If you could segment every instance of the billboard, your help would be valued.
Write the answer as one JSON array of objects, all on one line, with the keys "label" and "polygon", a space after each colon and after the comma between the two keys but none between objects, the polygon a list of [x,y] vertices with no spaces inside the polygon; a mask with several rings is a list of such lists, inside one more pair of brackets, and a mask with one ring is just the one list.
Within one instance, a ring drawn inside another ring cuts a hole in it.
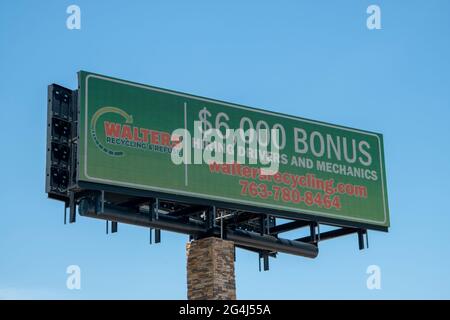
[{"label": "billboard", "polygon": [[[79,138],[77,180],[120,187],[160,192],[170,195],[177,195],[226,203],[231,207],[242,206],[285,213],[294,218],[298,216],[319,220],[323,218],[344,222],[360,223],[369,226],[385,228],[389,227],[389,218],[382,134],[375,133],[301,118],[154,87],[81,71],[79,75]],[[189,133],[190,148],[206,150],[204,142],[195,138],[199,123],[203,130],[216,128],[226,137],[226,129],[268,129],[275,129],[278,134],[278,140],[267,139],[268,144],[276,144],[280,152],[262,154],[252,149],[250,144],[242,150],[246,163],[210,161],[175,164],[172,157],[173,148],[180,142],[171,138],[172,133],[179,128]],[[264,173],[260,164],[254,164],[250,160],[259,156],[277,163],[276,173]]]}]

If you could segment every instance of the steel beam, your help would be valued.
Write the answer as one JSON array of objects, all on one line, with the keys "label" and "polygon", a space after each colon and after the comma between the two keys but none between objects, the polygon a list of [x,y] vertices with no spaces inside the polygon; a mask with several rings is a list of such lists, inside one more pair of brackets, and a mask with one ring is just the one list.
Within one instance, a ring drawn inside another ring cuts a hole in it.
[{"label": "steel beam", "polygon": [[307,226],[310,224],[310,221],[296,220],[298,221],[294,221],[275,226],[270,229],[270,234],[274,235],[285,232],[291,231],[295,229]]},{"label": "steel beam", "polygon": [[209,207],[205,206],[191,206],[172,212],[168,213],[167,216],[178,217],[184,217],[196,214],[209,209]]},{"label": "steel beam", "polygon": [[[160,229],[193,235],[200,235],[208,233],[212,236],[220,236],[220,228],[216,227],[208,230],[202,225],[198,225],[191,222],[182,222],[175,218],[162,215],[157,219],[152,220],[148,215],[138,213],[115,206],[104,204],[102,211],[97,210],[94,201],[86,199],[81,199],[79,207],[79,215],[141,226]],[[312,244],[296,241],[278,238],[268,235],[260,235],[254,232],[250,232],[241,230],[227,230],[227,239],[233,241],[237,245],[263,250],[282,252],[306,257],[315,258],[318,254],[318,248]]]},{"label": "steel beam", "polygon": [[263,250],[275,251],[313,258],[315,258],[318,254],[318,248],[314,245],[298,241],[278,238],[268,235],[264,235],[262,236],[256,233],[240,230],[230,230],[227,235],[227,239],[233,241],[237,244]]},{"label": "steel beam", "polygon": [[160,243],[161,241],[161,229],[155,229],[155,243]]},{"label": "steel beam", "polygon": [[103,212],[96,210],[95,204],[86,199],[80,200],[79,211],[80,215],[84,216],[113,221],[135,225],[139,226],[148,227],[159,229],[164,229],[170,231],[189,234],[196,234],[206,231],[203,227],[198,225],[180,222],[173,218],[167,217],[162,215],[157,219],[152,220],[150,216],[126,210],[126,209],[104,204]]},{"label": "steel beam", "polygon": [[278,253],[266,250],[261,250],[251,247],[249,247],[241,245],[237,245],[235,246],[241,249],[253,252],[260,254],[265,254],[270,256],[276,258],[277,254]]},{"label": "steel beam", "polygon": [[[319,234],[320,241],[327,240],[346,235],[354,233],[357,233],[359,229],[351,228],[341,228],[339,229],[333,230],[325,232]],[[314,238],[310,236],[309,236],[301,238],[295,239],[296,241],[307,242],[305,243],[310,243],[314,242]]]},{"label": "steel beam", "polygon": [[117,233],[118,229],[118,223],[116,221],[112,221],[111,226],[111,233]]},{"label": "steel beam", "polygon": [[76,221],[76,208],[75,193],[71,191],[69,193],[69,223],[75,223]]},{"label": "steel beam", "polygon": [[229,223],[235,225],[239,225],[239,224],[248,222],[248,221],[256,218],[260,215],[258,214],[247,212],[243,213],[242,213],[235,218],[234,219],[230,219]]}]

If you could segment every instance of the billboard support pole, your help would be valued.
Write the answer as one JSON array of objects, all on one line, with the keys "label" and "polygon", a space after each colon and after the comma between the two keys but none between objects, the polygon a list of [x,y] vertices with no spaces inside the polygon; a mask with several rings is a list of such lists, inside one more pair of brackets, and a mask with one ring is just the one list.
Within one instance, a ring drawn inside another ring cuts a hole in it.
[{"label": "billboard support pole", "polygon": [[[201,239],[188,242],[186,246],[187,262],[187,298],[190,300],[236,300],[234,256],[234,242],[214,237],[207,237]],[[211,270],[212,272],[205,272],[205,270]]]}]

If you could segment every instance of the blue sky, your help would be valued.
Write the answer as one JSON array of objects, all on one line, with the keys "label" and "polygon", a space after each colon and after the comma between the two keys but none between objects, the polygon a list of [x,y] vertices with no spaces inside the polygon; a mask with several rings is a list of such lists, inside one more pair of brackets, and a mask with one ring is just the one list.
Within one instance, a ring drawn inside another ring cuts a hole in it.
[{"label": "blue sky", "polygon": [[[449,210],[450,152],[450,2],[444,1],[231,1],[2,1],[0,5],[0,116],[2,185],[0,196],[2,207],[0,217],[0,298],[42,298],[83,299],[103,298],[184,299],[186,295],[185,236],[163,232],[163,243],[148,245],[148,229],[121,225],[118,235],[106,235],[104,222],[80,218],[75,225],[63,225],[63,204],[46,198],[44,191],[47,85],[54,82],[72,88],[77,84],[76,72],[81,69],[171,89],[313,119],[379,132],[384,135],[391,222],[390,233],[370,232],[370,249],[358,252],[356,237],[350,236],[321,244],[319,257],[315,260],[281,254],[272,263],[270,272],[258,272],[258,260],[254,254],[238,250],[236,272],[238,298],[304,299],[321,298],[389,299],[396,298],[450,298],[450,214]],[[81,267],[81,290],[67,290],[65,268],[73,263]],[[366,29],[366,9],[372,3],[381,7],[382,30]],[[81,30],[67,30],[66,9],[71,3],[81,7]],[[366,268],[373,263],[381,267],[381,290],[368,290]]]}]

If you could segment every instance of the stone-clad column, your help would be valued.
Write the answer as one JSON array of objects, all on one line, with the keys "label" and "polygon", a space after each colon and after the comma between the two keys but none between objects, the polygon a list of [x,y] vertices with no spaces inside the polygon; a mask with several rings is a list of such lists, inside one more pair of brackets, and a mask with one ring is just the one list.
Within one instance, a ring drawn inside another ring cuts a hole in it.
[{"label": "stone-clad column", "polygon": [[187,254],[187,298],[191,300],[203,300],[207,299],[222,300],[232,300],[236,299],[235,275],[234,262],[234,242],[212,237],[188,242],[186,246]]}]

